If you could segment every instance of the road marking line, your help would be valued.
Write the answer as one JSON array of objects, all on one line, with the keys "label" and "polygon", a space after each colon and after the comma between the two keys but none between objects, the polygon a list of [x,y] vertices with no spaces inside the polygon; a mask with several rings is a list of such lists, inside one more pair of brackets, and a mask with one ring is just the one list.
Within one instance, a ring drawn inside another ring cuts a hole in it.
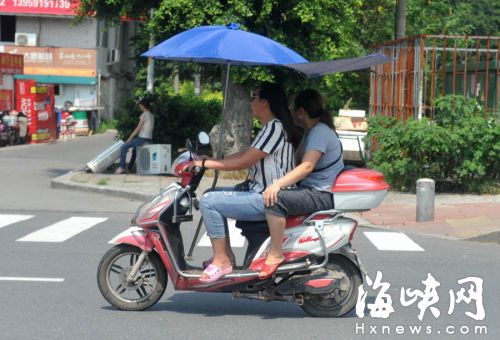
[{"label": "road marking line", "polygon": [[17,281],[36,282],[63,282],[65,278],[46,278],[26,277],[0,277],[0,281]]},{"label": "road marking line", "polygon": [[[228,219],[228,226],[230,237],[231,247],[240,248],[244,247],[245,242],[245,238],[241,234],[241,230],[235,227],[235,223],[236,221],[232,219]],[[205,233],[197,245],[197,246],[206,247],[211,247],[211,243],[209,238],[206,233]]]},{"label": "road marking line", "polygon": [[66,219],[29,234],[17,240],[21,242],[63,242],[79,233],[107,220],[108,218],[78,217],[73,217]]},{"label": "road marking line", "polygon": [[0,215],[0,228],[16,223],[33,218],[35,216],[31,215],[2,215],[4,214]]},{"label": "road marking line", "polygon": [[424,251],[424,249],[417,244],[404,233],[392,232],[364,232],[365,235],[378,250],[385,251]]}]

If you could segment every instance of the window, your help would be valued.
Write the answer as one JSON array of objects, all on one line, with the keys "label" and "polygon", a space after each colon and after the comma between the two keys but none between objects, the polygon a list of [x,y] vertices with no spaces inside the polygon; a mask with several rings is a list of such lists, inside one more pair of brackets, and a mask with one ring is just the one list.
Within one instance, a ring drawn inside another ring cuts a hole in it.
[{"label": "window", "polygon": [[15,40],[16,24],[16,16],[0,15],[0,41],[7,42],[14,42]]},{"label": "window", "polygon": [[60,84],[54,84],[54,95],[59,96],[60,94]]}]

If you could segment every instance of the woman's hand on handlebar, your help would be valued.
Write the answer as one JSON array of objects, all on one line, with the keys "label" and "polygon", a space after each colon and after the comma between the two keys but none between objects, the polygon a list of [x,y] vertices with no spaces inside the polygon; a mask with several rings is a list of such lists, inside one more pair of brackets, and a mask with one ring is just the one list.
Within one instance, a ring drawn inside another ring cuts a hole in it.
[{"label": "woman's hand on handlebar", "polygon": [[203,160],[193,160],[189,165],[186,170],[187,171],[193,171],[193,169],[198,168],[202,168],[203,162]]}]

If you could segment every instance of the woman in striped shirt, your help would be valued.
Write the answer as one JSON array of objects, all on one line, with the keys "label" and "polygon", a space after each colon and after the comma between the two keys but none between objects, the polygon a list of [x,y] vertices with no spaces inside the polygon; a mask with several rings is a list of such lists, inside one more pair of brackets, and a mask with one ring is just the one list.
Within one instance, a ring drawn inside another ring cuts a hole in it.
[{"label": "woman in striped shirt", "polygon": [[200,281],[205,282],[213,282],[232,272],[232,262],[229,257],[234,258],[233,254],[228,252],[228,237],[227,218],[249,221],[260,221],[265,219],[265,208],[262,193],[266,187],[293,169],[295,165],[294,150],[289,137],[296,137],[295,129],[288,106],[288,99],[283,89],[275,84],[265,82],[252,94],[251,109],[253,116],[263,123],[263,127],[247,150],[227,156],[222,160],[208,159],[193,162],[192,166],[201,166],[205,168],[220,170],[238,170],[250,168],[250,182],[248,191],[234,191],[234,188],[220,188],[203,194],[200,201],[200,208],[212,246],[214,254],[210,264],[204,271]]}]

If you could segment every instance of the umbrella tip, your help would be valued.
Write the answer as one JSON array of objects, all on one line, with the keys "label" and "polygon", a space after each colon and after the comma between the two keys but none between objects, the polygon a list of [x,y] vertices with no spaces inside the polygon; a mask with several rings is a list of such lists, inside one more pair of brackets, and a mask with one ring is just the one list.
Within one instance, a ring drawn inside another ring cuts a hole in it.
[{"label": "umbrella tip", "polygon": [[240,29],[240,25],[237,23],[230,23],[225,26],[229,29],[238,30]]}]

